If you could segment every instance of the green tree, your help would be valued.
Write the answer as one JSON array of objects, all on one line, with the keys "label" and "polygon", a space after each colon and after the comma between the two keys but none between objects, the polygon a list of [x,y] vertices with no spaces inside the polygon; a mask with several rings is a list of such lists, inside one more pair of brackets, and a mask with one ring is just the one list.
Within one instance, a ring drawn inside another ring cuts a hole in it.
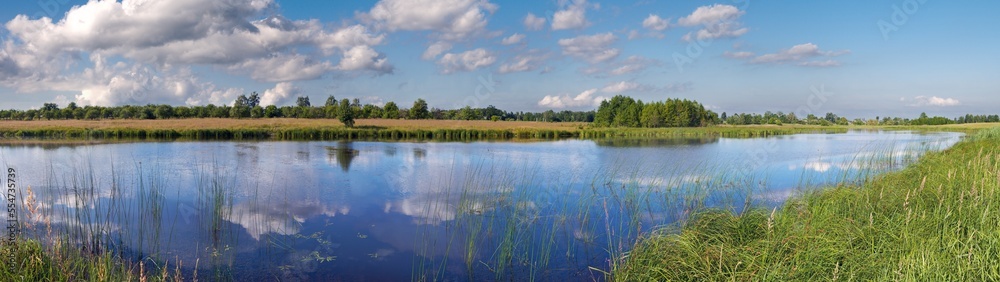
[{"label": "green tree", "polygon": [[237,97],[229,111],[229,116],[232,118],[244,118],[250,116],[250,108],[249,104],[251,102],[246,95],[241,95]]},{"label": "green tree", "polygon": [[268,105],[268,106],[264,108],[264,117],[268,118],[272,118],[279,117],[280,115],[280,111],[279,111],[277,106],[273,105]]},{"label": "green tree", "polygon": [[343,99],[340,104],[339,109],[339,119],[345,126],[350,127],[354,127],[354,112],[351,108],[350,101],[347,99]]},{"label": "green tree", "polygon": [[413,103],[413,107],[409,111],[409,115],[411,119],[425,119],[429,118],[429,114],[427,102],[422,99],[418,99]]},{"label": "green tree", "polygon": [[250,113],[250,117],[253,118],[260,118],[264,116],[264,109],[260,106],[259,105],[251,108]]},{"label": "green tree", "polygon": [[174,117],[174,112],[172,107],[168,105],[158,105],[154,111],[154,116],[158,119],[169,119]]},{"label": "green tree", "polygon": [[310,101],[308,96],[299,96],[301,97],[297,97],[296,105],[299,107],[310,107],[311,105]]},{"label": "green tree", "polygon": [[246,106],[250,108],[257,107],[259,106],[260,100],[259,94],[256,92],[252,92],[250,96],[247,98],[246,102]]},{"label": "green tree", "polygon": [[394,102],[390,101],[385,104],[382,117],[388,119],[395,119],[399,118],[400,115],[398,106]]}]

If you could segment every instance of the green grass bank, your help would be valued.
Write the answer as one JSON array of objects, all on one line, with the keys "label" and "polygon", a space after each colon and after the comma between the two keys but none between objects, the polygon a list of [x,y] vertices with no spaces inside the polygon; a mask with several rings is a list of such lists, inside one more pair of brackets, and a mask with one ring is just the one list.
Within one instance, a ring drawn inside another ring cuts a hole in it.
[{"label": "green grass bank", "polygon": [[1000,186],[1000,128],[983,129],[945,151],[926,154],[916,163],[900,171],[876,176],[862,185],[831,187],[791,197],[784,205],[773,210],[751,209],[741,214],[709,210],[694,215],[677,228],[659,230],[638,241],[632,250],[617,261],[613,273],[616,281],[742,281],[746,280],[839,281],[897,280],[914,281],[994,281],[1000,279]]}]

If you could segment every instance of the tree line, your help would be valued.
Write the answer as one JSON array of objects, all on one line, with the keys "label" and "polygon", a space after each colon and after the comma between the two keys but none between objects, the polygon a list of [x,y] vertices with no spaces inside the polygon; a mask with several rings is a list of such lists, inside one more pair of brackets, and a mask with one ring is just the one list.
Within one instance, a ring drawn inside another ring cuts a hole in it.
[{"label": "tree line", "polygon": [[308,96],[298,97],[294,106],[260,105],[260,95],[254,92],[249,95],[239,95],[231,105],[174,106],[163,104],[107,106],[78,106],[74,101],[61,108],[56,103],[44,103],[40,109],[18,110],[0,110],[0,120],[54,120],[147,119],[221,118],[284,118],[337,119],[349,126],[353,126],[355,119],[422,119],[455,120],[531,121],[554,122],[593,122],[594,111],[564,111],[556,112],[552,110],[538,113],[504,111],[491,105],[484,108],[473,108],[469,106],[458,109],[445,110],[437,108],[430,108],[424,99],[416,99],[409,108],[400,107],[397,103],[390,101],[381,105],[361,103],[360,99],[337,99],[332,95],[327,98],[323,104],[313,106]]},{"label": "tree line", "polygon": [[718,123],[718,114],[706,109],[703,105],[695,101],[675,99],[669,99],[659,102],[644,103],[627,96],[617,95],[608,100],[602,101],[595,115],[594,122],[595,126],[626,127],[646,127],[650,128],[665,127],[692,127],[712,125]]},{"label": "tree line", "polygon": [[904,118],[900,117],[885,117],[877,116],[873,119],[856,118],[851,120],[833,113],[828,113],[824,116],[820,117],[810,114],[803,118],[798,117],[793,113],[785,113],[781,112],[773,113],[769,111],[763,114],[751,113],[741,113],[730,115],[724,112],[720,118],[724,124],[735,125],[758,125],[771,124],[775,125],[790,124],[821,125],[821,126],[838,125],[868,125],[872,126],[877,125],[939,125],[973,123],[1000,122],[1000,115],[975,115],[969,114],[951,119],[939,116],[930,117],[925,113],[921,113],[919,117],[915,119]]},{"label": "tree line", "polygon": [[404,108],[391,101],[381,105],[361,103],[360,99],[337,99],[331,94],[323,104],[314,106],[308,96],[298,97],[294,106],[260,105],[260,95],[254,92],[249,95],[239,95],[231,105],[175,106],[160,104],[111,106],[80,106],[72,102],[61,108],[56,103],[44,103],[40,109],[18,110],[0,110],[0,120],[55,120],[146,119],[221,118],[286,118],[337,119],[349,126],[353,126],[355,119],[420,119],[564,122],[592,122],[595,126],[608,127],[693,127],[719,124],[738,125],[792,124],[821,125],[933,125],[991,122],[1000,122],[1000,115],[967,115],[951,118],[938,116],[930,117],[924,112],[916,119],[896,117],[876,117],[872,119],[855,118],[851,120],[833,113],[820,116],[809,114],[804,118],[790,112],[738,113],[730,115],[724,112],[720,116],[697,102],[685,99],[675,99],[646,103],[621,94],[602,102],[596,111],[574,111],[514,112],[501,110],[491,105],[484,108],[465,107],[447,110],[429,107],[425,100],[417,98],[409,108]]}]

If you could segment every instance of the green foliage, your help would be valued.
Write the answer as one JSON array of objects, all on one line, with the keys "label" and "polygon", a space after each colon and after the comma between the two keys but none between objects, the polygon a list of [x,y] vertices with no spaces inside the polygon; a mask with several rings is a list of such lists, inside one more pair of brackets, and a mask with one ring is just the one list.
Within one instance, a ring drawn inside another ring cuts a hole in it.
[{"label": "green foliage", "polygon": [[396,103],[391,101],[386,103],[384,107],[383,115],[382,117],[386,119],[396,119],[400,117],[399,109]]},{"label": "green foliage", "polygon": [[354,112],[351,107],[352,107],[348,99],[343,99],[340,103],[338,113],[339,111],[339,120],[346,126],[350,128],[354,126]]},{"label": "green foliage", "polygon": [[596,126],[625,127],[646,127],[650,128],[667,127],[695,127],[715,124],[717,120],[715,113],[707,110],[699,103],[693,101],[676,99],[668,99],[662,102],[655,102],[645,104],[641,101],[635,101],[630,97],[619,95],[602,102],[595,116],[594,122]]},{"label": "green foliage", "polygon": [[754,209],[738,214],[722,211],[704,211],[697,213],[677,232],[659,231],[640,241],[614,268],[614,279],[625,281],[828,281],[847,280],[872,281],[992,281],[1000,279],[1000,217],[996,211],[1000,200],[1000,178],[997,173],[1000,162],[1000,129],[993,128],[981,132],[945,151],[926,155],[916,163],[901,171],[873,177],[858,187],[848,186],[831,187],[790,199],[782,206],[773,210]]},{"label": "green foliage", "polygon": [[301,97],[297,97],[296,104],[297,106],[303,108],[312,106],[309,100],[309,96],[299,96]]},{"label": "green foliage", "polygon": [[430,118],[427,102],[422,99],[417,99],[413,104],[409,111],[409,119],[426,119]]}]

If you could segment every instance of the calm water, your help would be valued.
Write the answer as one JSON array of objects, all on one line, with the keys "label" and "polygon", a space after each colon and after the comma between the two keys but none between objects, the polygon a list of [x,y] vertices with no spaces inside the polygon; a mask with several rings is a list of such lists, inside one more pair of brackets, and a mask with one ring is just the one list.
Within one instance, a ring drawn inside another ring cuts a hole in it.
[{"label": "calm water", "polygon": [[21,213],[28,236],[45,237],[47,226],[83,245],[97,235],[102,245],[148,261],[182,260],[184,272],[192,276],[196,262],[200,279],[329,280],[376,280],[446,279],[451,280],[604,279],[600,271],[610,269],[611,257],[625,251],[638,234],[672,224],[694,210],[708,206],[740,210],[745,204],[775,206],[794,193],[821,185],[854,180],[876,172],[897,169],[926,151],[948,148],[962,137],[954,133],[870,132],[854,131],[844,134],[806,134],[756,139],[575,140],[526,143],[497,142],[453,143],[315,142],[156,142],[75,146],[0,146],[0,161],[18,170],[22,193]]}]

